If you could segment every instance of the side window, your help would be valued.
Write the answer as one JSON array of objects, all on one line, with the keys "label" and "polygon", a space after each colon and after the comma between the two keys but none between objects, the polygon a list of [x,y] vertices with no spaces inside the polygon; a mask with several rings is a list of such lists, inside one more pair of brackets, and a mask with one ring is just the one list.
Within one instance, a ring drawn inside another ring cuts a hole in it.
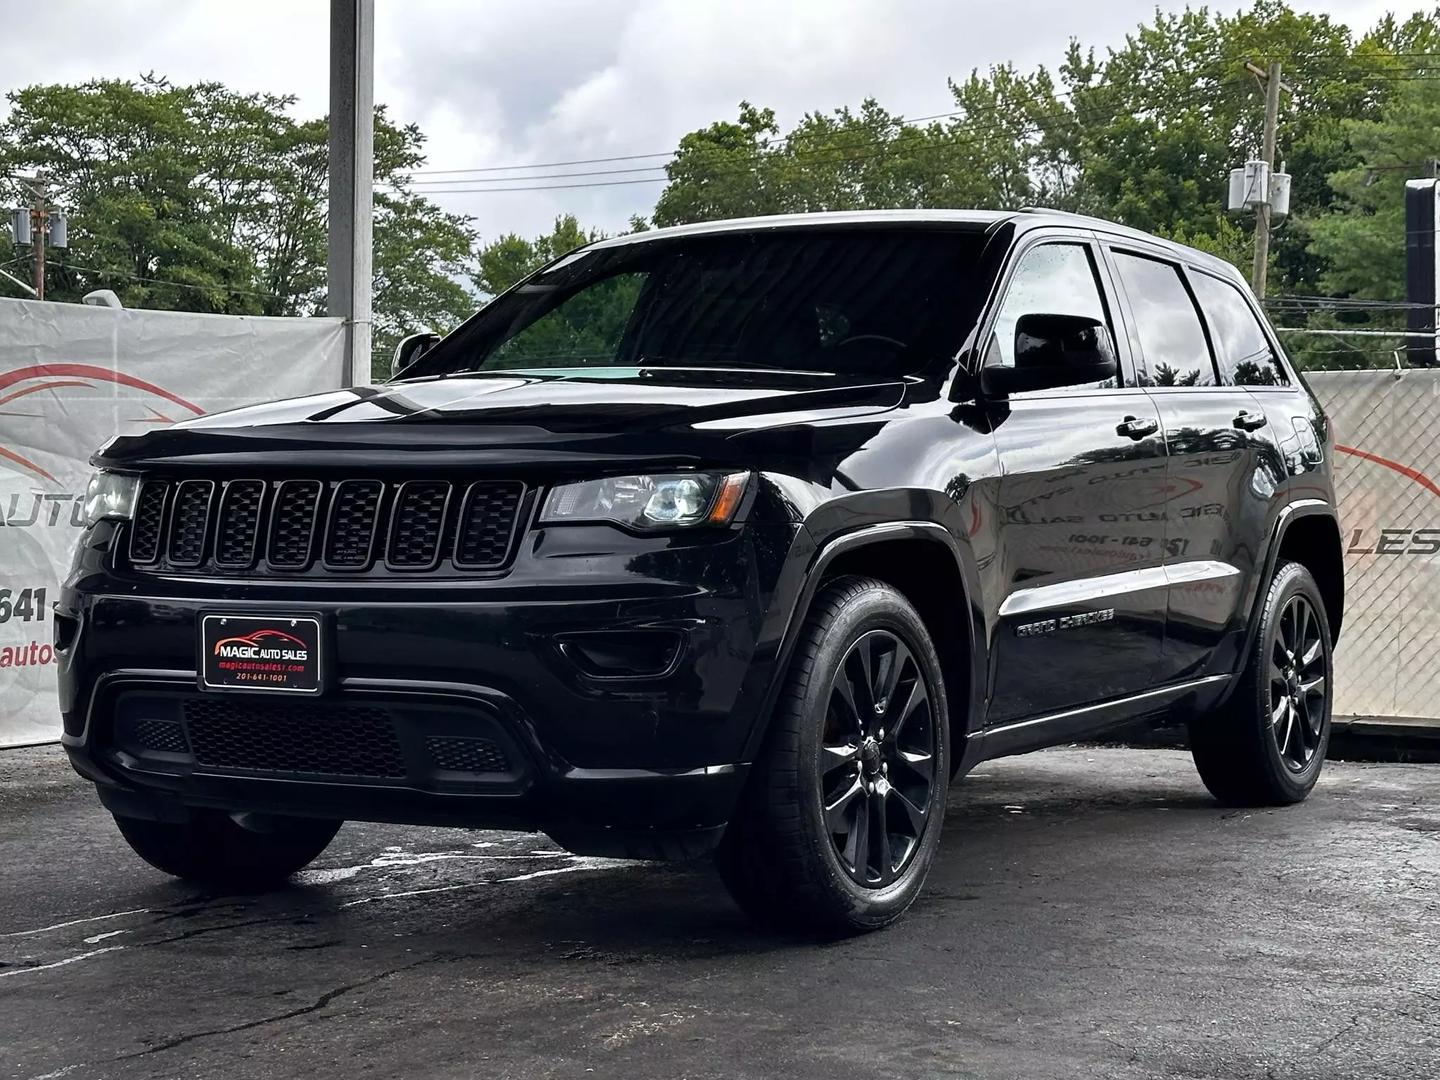
[{"label": "side window", "polygon": [[1198,300],[1208,322],[1215,345],[1223,384],[1239,386],[1284,386],[1288,380],[1255,313],[1240,291],[1231,284],[1203,273],[1191,273],[1190,278]]},{"label": "side window", "polygon": [[1213,362],[1198,313],[1176,265],[1146,257],[1117,251],[1114,255],[1117,269],[1130,303],[1136,335],[1154,386],[1213,386],[1216,382]]},{"label": "side window", "polygon": [[[1087,245],[1075,243],[1045,243],[1030,249],[1022,255],[1010,282],[996,321],[986,358],[988,365],[1014,366],[1015,329],[1018,319],[1024,314],[1055,314],[1087,316],[1114,330],[1098,282],[1093,256]],[[1066,388],[1070,390],[1115,387],[1115,378]]]},{"label": "side window", "polygon": [[489,367],[527,368],[614,365],[620,344],[647,275],[641,272],[617,274],[579,292],[501,344],[486,361]]}]

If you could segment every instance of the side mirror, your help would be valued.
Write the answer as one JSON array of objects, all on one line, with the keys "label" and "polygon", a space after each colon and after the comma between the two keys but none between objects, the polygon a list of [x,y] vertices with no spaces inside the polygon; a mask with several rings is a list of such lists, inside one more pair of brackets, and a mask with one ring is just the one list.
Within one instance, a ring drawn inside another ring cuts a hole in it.
[{"label": "side mirror", "polygon": [[428,331],[408,335],[398,342],[392,360],[390,375],[392,379],[417,360],[440,340],[440,335]]},{"label": "side mirror", "polygon": [[1108,329],[1097,320],[1082,316],[1050,314],[1026,314],[1018,319],[1015,332],[1015,366],[985,366],[980,372],[981,390],[993,396],[1096,382],[1114,377],[1118,369],[1114,345]]}]

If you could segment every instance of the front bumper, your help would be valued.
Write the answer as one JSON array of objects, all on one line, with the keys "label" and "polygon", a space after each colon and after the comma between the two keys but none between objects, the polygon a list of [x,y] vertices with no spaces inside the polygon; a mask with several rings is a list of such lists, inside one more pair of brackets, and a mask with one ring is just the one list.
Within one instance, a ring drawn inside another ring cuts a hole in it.
[{"label": "front bumper", "polygon": [[[105,528],[88,533],[55,615],[65,748],[78,772],[96,782],[112,811],[161,818],[181,807],[444,825],[538,828],[577,851],[648,855],[673,853],[693,839],[717,838],[745,781],[745,758],[770,687],[779,643],[767,617],[791,533],[748,529],[713,543],[667,547],[648,561],[633,550],[587,554],[586,575],[542,578],[534,565],[519,566],[507,579],[474,583],[407,581],[404,589],[365,582],[243,581],[141,575],[110,566]],[[199,615],[224,612],[319,614],[330,636],[330,681],[320,698],[293,700],[289,694],[202,692],[196,676]],[[610,640],[678,643],[675,657],[638,675],[601,673],[571,644]]]}]

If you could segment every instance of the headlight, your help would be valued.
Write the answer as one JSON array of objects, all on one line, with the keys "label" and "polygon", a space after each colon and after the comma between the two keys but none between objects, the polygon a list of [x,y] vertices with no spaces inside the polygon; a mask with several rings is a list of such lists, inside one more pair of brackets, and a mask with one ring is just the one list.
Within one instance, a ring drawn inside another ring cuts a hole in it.
[{"label": "headlight", "polygon": [[734,518],[750,476],[748,472],[726,473],[682,473],[621,476],[559,486],[550,491],[542,510],[541,523],[609,522],[632,528],[650,530],[707,525],[725,525]]},{"label": "headlight", "polygon": [[92,525],[103,519],[129,519],[133,517],[135,499],[139,484],[138,477],[100,470],[94,474],[88,483],[84,504],[84,520],[86,525]]}]

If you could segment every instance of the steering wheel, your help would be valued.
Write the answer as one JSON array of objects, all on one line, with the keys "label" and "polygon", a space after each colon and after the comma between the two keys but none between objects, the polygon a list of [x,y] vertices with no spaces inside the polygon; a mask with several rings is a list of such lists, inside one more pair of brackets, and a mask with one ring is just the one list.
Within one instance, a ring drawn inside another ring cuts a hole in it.
[{"label": "steering wheel", "polygon": [[887,335],[870,333],[868,334],[858,334],[844,339],[835,344],[834,348],[843,348],[851,345],[869,342],[881,342],[902,350],[908,347],[905,343]]}]

